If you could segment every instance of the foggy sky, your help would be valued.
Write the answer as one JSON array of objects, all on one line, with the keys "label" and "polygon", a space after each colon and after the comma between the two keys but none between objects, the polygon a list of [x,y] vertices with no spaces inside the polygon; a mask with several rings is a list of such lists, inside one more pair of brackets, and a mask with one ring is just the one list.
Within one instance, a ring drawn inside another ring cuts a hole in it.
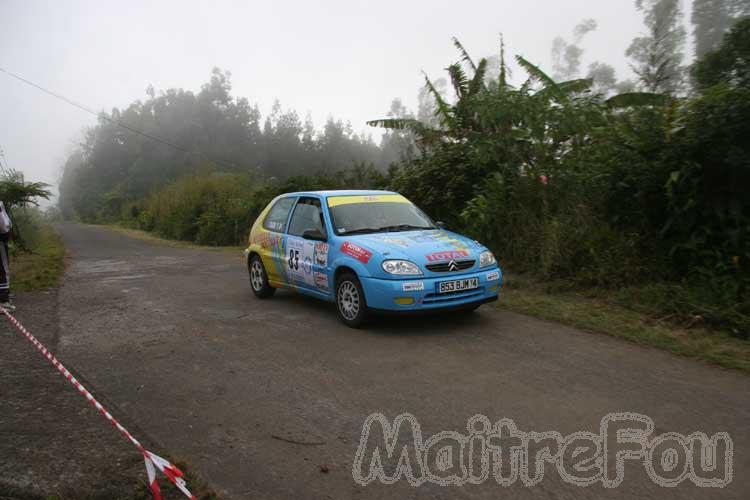
[{"label": "foggy sky", "polygon": [[[364,121],[385,116],[394,97],[400,97],[408,107],[416,111],[416,95],[422,83],[421,69],[434,78],[444,76],[443,68],[458,58],[450,37],[457,36],[475,59],[498,52],[499,32],[504,33],[509,55],[521,54],[551,73],[550,51],[553,38],[560,35],[570,39],[573,28],[582,18],[595,18],[600,28],[585,39],[582,71],[596,59],[616,66],[619,80],[632,76],[623,52],[644,27],[632,0],[560,0],[416,1],[396,0],[246,1],[189,2],[185,1],[54,1],[0,0],[0,66],[96,110],[123,108],[136,99],[145,99],[148,84],[158,91],[178,86],[197,92],[215,66],[232,71],[233,96],[245,96],[266,115],[276,97],[284,108],[296,109],[302,119],[309,110],[319,129],[329,115],[350,122],[356,131],[368,130]],[[63,160],[81,138],[83,128],[95,124],[97,118],[0,73],[0,142],[9,166],[25,173],[28,180],[56,183]],[[689,1],[683,0],[683,11],[689,19]],[[375,129],[368,129],[376,139],[381,134]]]}]

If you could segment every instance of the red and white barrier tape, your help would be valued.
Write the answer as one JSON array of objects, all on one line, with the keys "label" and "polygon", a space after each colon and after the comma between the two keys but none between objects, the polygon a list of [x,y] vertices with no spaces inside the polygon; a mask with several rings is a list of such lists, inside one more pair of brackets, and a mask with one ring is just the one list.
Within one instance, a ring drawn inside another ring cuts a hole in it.
[{"label": "red and white barrier tape", "polygon": [[159,470],[181,491],[192,500],[196,498],[187,488],[183,477],[184,473],[178,468],[166,460],[145,449],[138,440],[113,417],[94,397],[57,359],[44,345],[40,342],[13,316],[5,309],[0,306],[0,310],[11,322],[55,367],[67,380],[71,382],[82,395],[125,437],[140,451],[144,458],[150,488],[155,500],[162,500],[160,489],[156,477],[155,469]]}]

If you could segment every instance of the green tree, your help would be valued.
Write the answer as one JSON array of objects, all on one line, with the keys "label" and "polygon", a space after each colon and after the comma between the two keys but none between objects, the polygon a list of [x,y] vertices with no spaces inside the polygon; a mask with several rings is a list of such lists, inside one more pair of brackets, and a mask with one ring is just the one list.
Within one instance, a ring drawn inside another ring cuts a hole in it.
[{"label": "green tree", "polygon": [[715,50],[706,54],[702,59],[696,62],[691,71],[697,87],[704,89],[723,83],[731,86],[750,87],[750,17],[738,22],[724,38],[719,47]]}]

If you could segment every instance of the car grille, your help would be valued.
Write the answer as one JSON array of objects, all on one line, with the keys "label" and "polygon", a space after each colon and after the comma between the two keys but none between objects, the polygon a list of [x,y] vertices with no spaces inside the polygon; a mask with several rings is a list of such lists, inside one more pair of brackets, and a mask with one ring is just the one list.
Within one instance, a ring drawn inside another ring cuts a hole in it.
[{"label": "car grille", "polygon": [[426,265],[426,268],[432,272],[442,273],[443,272],[452,272],[470,269],[472,267],[473,267],[476,261],[473,258],[468,260],[455,260],[456,268],[454,269],[450,269],[450,261],[431,264]]}]

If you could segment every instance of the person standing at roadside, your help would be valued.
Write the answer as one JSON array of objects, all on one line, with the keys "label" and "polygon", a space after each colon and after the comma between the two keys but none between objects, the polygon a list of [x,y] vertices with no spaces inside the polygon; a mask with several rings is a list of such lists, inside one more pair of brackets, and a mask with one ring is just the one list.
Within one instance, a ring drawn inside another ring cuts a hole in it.
[{"label": "person standing at roadside", "polygon": [[0,306],[9,311],[14,311],[16,308],[10,301],[9,270],[9,263],[8,242],[12,226],[12,222],[2,201],[0,201]]}]

